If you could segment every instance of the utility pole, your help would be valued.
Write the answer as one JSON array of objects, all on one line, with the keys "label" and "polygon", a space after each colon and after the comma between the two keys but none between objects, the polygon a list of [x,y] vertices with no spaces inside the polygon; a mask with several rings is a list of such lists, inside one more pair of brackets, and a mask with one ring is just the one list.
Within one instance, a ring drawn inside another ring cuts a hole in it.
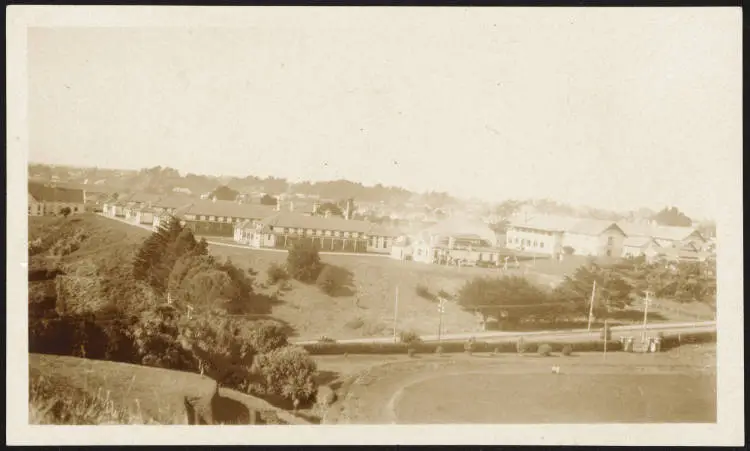
[{"label": "utility pole", "polygon": [[650,292],[646,290],[645,294],[644,305],[644,318],[643,323],[642,340],[645,340],[646,336],[646,333],[648,309],[650,302]]},{"label": "utility pole", "polygon": [[439,343],[441,341],[442,323],[442,319],[444,311],[445,299],[440,297],[439,302],[438,310],[439,314],[439,320],[438,335],[437,333]]},{"label": "utility pole", "polygon": [[593,316],[593,310],[595,295],[596,285],[596,281],[594,281],[592,289],[592,291],[590,303],[590,308],[588,322],[588,326],[587,330],[590,331],[591,329],[592,322]]},{"label": "utility pole", "polygon": [[393,336],[394,342],[397,342],[397,331],[398,309],[398,302],[399,292],[399,288],[397,285],[396,290],[394,306],[394,315],[393,332]]}]

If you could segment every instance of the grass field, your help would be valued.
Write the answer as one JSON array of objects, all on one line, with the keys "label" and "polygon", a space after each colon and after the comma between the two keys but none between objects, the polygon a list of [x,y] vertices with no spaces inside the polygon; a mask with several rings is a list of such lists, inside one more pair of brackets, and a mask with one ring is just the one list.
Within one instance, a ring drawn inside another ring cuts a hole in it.
[{"label": "grass field", "polygon": [[[476,276],[496,276],[500,274],[497,270],[471,267],[459,268],[398,261],[382,257],[347,255],[321,255],[322,262],[343,267],[352,272],[354,284],[345,294],[329,297],[314,286],[292,282],[293,289],[283,293],[280,304],[273,308],[273,316],[293,325],[300,339],[316,339],[323,335],[338,339],[388,335],[392,332],[396,291],[398,287],[398,330],[412,330],[421,334],[434,334],[437,330],[439,318],[436,304],[415,294],[417,285],[426,285],[433,294],[442,289],[450,293],[456,293],[465,282]],[[252,268],[260,272],[259,277],[264,281],[266,269],[273,263],[284,263],[287,253],[261,251],[220,246],[210,246],[211,254],[230,258],[236,264]],[[480,331],[481,327],[473,314],[465,311],[454,303],[448,303],[443,320],[443,333]],[[557,275],[537,273],[530,270],[528,276],[539,283],[550,285],[558,280]]]},{"label": "grass field", "polygon": [[[339,399],[323,416],[323,422],[331,424],[432,423],[580,423],[603,422],[655,423],[666,422],[716,422],[715,344],[707,345],[687,345],[667,352],[654,354],[610,353],[605,359],[601,353],[584,353],[566,357],[558,356],[548,357],[509,355],[496,356],[484,355],[440,357],[428,355],[411,358],[398,356],[384,362],[367,365],[367,359],[331,358],[318,360],[321,371],[338,370],[339,380],[332,385],[339,390]],[[551,365],[561,366],[560,374],[551,373]],[[350,367],[341,361],[351,360]]]},{"label": "grass field", "polygon": [[[127,364],[59,356],[30,354],[29,359],[29,382],[33,393],[41,387],[45,393],[30,402],[30,411],[39,422],[51,421],[50,416],[42,414],[58,400],[67,407],[80,406],[80,414],[72,420],[80,424],[99,424],[112,421],[121,422],[168,424],[184,424],[186,420],[183,399],[187,395],[193,396],[211,393],[214,386],[213,381],[196,374]],[[218,408],[225,423],[247,423],[250,409],[259,411],[263,420],[269,423],[286,424],[303,424],[303,421],[257,398],[221,388]]]}]

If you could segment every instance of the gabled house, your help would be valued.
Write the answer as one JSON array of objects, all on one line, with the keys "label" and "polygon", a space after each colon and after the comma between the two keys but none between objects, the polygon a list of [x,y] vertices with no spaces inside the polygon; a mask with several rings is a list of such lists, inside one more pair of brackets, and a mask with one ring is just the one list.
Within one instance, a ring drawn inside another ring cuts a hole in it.
[{"label": "gabled house", "polygon": [[66,208],[70,209],[70,213],[74,214],[85,212],[85,192],[81,189],[66,188],[40,183],[28,182],[28,214],[33,216],[52,215],[59,215]]},{"label": "gabled house", "polygon": [[393,247],[391,253],[392,258],[402,260],[411,260],[424,263],[450,265],[478,265],[497,266],[500,262],[500,257],[505,251],[498,243],[496,233],[485,224],[480,221],[474,221],[455,216],[437,223],[411,235],[399,237]]},{"label": "gabled house", "polygon": [[558,257],[566,253],[578,255],[609,257],[619,257],[622,253],[623,244],[626,234],[614,221],[583,218],[552,216],[537,216],[527,219],[514,221],[509,224],[506,234],[506,246],[511,249],[534,254],[543,254]]},{"label": "gabled house", "polygon": [[623,243],[622,257],[638,257],[642,256],[646,258],[646,261],[651,262],[658,258],[661,248],[657,242],[653,238],[647,237],[626,237]]},{"label": "gabled house", "polygon": [[697,229],[690,227],[685,227],[663,226],[653,224],[643,223],[620,222],[618,224],[625,232],[628,236],[643,237],[650,237],[656,240],[659,245],[663,247],[678,247],[683,244],[691,243],[695,244],[698,248],[702,248],[708,241]]}]

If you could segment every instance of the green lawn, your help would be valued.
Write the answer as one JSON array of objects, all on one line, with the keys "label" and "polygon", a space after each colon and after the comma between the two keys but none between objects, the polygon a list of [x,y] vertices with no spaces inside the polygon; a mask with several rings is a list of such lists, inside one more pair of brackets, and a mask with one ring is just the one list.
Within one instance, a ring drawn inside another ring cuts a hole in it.
[{"label": "green lawn", "polygon": [[[339,391],[339,400],[322,416],[327,424],[437,423],[566,423],[616,422],[645,423],[676,422],[716,422],[715,344],[688,345],[659,354],[610,353],[605,357],[600,353],[582,353],[571,356],[503,355],[495,356],[484,354],[447,356],[419,355],[414,359],[399,355],[376,364],[374,355],[359,360],[348,357],[317,358],[320,370],[336,370],[339,379],[333,385]],[[560,375],[551,373],[552,364],[561,367]]]},{"label": "green lawn", "polygon": [[715,378],[707,375],[675,374],[556,374],[549,373],[529,374],[506,374],[497,373],[450,375],[437,377],[408,387],[395,405],[395,411],[398,423],[499,423],[623,423],[716,422]]}]

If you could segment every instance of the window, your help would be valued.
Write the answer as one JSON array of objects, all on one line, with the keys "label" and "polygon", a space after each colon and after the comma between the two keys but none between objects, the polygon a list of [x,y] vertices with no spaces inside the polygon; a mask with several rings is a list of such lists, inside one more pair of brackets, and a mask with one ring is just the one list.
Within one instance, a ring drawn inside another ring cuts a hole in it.
[{"label": "window", "polygon": [[538,247],[538,242],[535,240],[533,243],[533,245],[534,247]]},{"label": "window", "polygon": [[611,255],[611,250],[608,249],[606,252],[606,254],[609,258]]},{"label": "window", "polygon": [[348,232],[344,232],[344,237],[348,238],[350,235],[350,233]]},{"label": "window", "polygon": [[28,209],[28,213],[31,214],[32,210],[31,206],[29,204]]},{"label": "window", "polygon": [[216,217],[212,215],[213,216],[209,216],[209,220],[211,221],[215,221],[216,219]]},{"label": "window", "polygon": [[540,242],[540,248],[544,248],[544,242]]},{"label": "window", "polygon": [[316,231],[316,235],[321,236],[323,232],[323,231],[319,229],[317,230]]},{"label": "window", "polygon": [[204,215],[200,215],[200,220],[206,220],[206,216]]},{"label": "window", "polygon": [[338,237],[340,236],[340,232],[339,231],[335,231],[334,234],[334,236]]},{"label": "window", "polygon": [[614,244],[614,237],[610,237],[612,236],[608,237],[607,244],[611,246],[612,245]]}]

